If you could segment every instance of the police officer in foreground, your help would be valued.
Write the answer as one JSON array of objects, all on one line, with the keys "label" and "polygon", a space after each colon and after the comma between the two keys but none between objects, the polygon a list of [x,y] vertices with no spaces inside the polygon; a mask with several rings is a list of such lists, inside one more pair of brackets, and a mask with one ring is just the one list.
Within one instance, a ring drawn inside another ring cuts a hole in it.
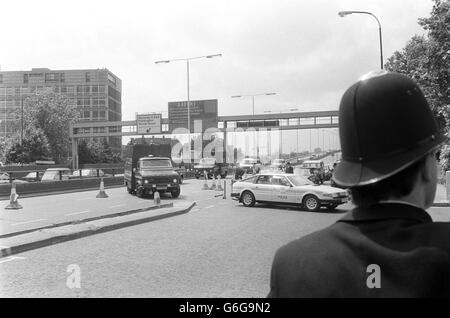
[{"label": "police officer in foreground", "polygon": [[441,134],[423,93],[413,81],[403,75],[381,71],[367,76],[350,87],[342,96],[339,112],[339,131],[342,150],[342,161],[337,165],[333,178],[336,183],[349,188],[356,207],[331,226],[285,245],[278,250],[273,261],[269,297],[409,297],[450,296],[450,223],[434,222],[425,210],[430,207],[434,199],[437,181],[437,168],[435,152],[448,139]]}]

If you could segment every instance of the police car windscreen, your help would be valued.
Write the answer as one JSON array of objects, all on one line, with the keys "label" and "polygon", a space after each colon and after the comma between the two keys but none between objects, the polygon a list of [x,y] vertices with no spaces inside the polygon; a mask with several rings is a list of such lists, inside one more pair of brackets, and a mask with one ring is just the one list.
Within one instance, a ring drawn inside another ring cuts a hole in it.
[{"label": "police car windscreen", "polygon": [[293,175],[295,176],[288,176],[288,179],[296,186],[301,186],[314,184],[306,178],[302,176],[298,175]]},{"label": "police car windscreen", "polygon": [[143,168],[162,167],[172,167],[171,163],[169,159],[151,159],[149,160],[143,160],[141,164],[142,169]]}]

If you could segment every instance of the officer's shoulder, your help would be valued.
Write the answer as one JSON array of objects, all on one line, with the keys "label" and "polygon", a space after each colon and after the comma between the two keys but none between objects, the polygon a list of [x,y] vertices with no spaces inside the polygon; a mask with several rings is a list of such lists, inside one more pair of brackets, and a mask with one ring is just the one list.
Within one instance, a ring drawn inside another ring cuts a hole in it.
[{"label": "officer's shoulder", "polygon": [[310,251],[324,250],[328,246],[336,241],[334,234],[336,230],[337,222],[321,230],[316,231],[294,240],[280,247],[277,252],[277,257],[293,256],[298,254],[299,256]]}]

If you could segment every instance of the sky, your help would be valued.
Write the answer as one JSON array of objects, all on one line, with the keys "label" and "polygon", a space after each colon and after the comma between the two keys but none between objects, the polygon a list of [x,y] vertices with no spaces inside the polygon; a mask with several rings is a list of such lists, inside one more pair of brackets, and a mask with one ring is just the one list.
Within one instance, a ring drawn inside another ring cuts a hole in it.
[{"label": "sky", "polygon": [[205,0],[127,1],[101,0],[53,1],[49,0],[31,1],[0,1],[1,18],[0,65],[2,71],[29,70],[33,68],[68,69],[107,68],[122,80],[122,120],[134,120],[136,113],[161,112],[167,117],[167,102],[187,99],[186,62],[174,62],[156,65],[154,61],[218,54],[223,57],[193,60],[190,64],[190,100],[207,99],[218,99],[220,115],[252,114],[252,97],[230,98],[234,95],[249,95],[275,92],[276,95],[255,97],[255,113],[282,112],[295,108],[299,111],[337,110],[340,99],[345,90],[363,74],[380,68],[378,24],[370,15],[355,14],[341,18],[337,13],[342,10],[370,11],[378,17],[382,26],[384,60],[401,49],[413,35],[426,33],[417,23],[418,18],[429,16],[433,4],[431,0],[291,0]]}]

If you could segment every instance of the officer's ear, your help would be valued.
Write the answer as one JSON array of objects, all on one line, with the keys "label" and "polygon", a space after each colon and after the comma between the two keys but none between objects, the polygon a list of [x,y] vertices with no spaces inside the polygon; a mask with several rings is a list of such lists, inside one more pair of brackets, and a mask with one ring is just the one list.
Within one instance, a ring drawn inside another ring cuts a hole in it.
[{"label": "officer's ear", "polygon": [[433,151],[426,156],[425,160],[421,174],[421,176],[425,182],[436,182],[437,180],[437,170],[436,153],[437,152]]}]

